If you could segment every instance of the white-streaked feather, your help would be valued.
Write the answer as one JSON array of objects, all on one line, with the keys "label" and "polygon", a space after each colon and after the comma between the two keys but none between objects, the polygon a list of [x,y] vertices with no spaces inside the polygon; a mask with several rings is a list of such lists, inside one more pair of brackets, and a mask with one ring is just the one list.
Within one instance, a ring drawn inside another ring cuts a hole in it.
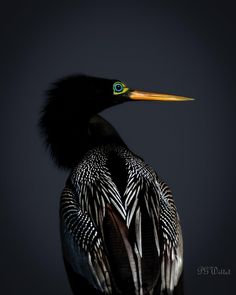
[{"label": "white-streaked feather", "polygon": [[[112,291],[109,273],[110,270],[105,257],[103,237],[103,221],[106,214],[106,204],[111,204],[129,228],[133,220],[135,225],[135,233],[134,250],[130,245],[129,241],[125,239],[126,247],[134,283],[137,295],[143,295],[142,282],[142,269],[141,264],[142,254],[142,243],[145,242],[142,238],[142,210],[140,206],[141,198],[145,201],[141,203],[146,206],[146,211],[152,221],[157,252],[161,260],[161,279],[162,281],[161,290],[167,289],[171,293],[177,284],[182,271],[183,260],[182,237],[179,221],[171,192],[167,185],[162,181],[158,177],[153,170],[140,159],[124,148],[112,146],[92,150],[79,164],[72,173],[70,179],[75,191],[73,194],[67,187],[64,191],[64,197],[62,203],[61,215],[69,233],[71,228],[75,228],[71,231],[71,235],[75,240],[79,247],[77,251],[78,261],[85,261],[87,256],[87,263],[91,270],[91,274],[83,273],[82,267],[78,267],[77,271],[87,278],[94,287],[107,294],[111,294]],[[128,175],[126,188],[123,196],[121,196],[106,166],[107,159],[106,154],[111,149],[115,151],[120,157],[124,159]],[[90,225],[89,229],[85,230],[81,227],[75,226],[76,218],[75,213],[80,220],[79,223],[84,217],[89,218],[84,225]],[[159,245],[162,239],[163,244]],[[92,256],[97,259],[91,259]],[[87,254],[83,252],[87,250]],[[99,228],[100,235],[97,228]]]}]

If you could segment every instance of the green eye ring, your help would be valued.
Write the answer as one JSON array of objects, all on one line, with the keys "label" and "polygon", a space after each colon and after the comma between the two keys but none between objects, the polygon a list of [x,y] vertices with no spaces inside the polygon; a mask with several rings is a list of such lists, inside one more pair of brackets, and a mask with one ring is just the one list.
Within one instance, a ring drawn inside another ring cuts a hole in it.
[{"label": "green eye ring", "polygon": [[116,95],[122,94],[128,91],[128,89],[125,84],[119,81],[118,81],[114,83],[113,86],[113,94]]}]

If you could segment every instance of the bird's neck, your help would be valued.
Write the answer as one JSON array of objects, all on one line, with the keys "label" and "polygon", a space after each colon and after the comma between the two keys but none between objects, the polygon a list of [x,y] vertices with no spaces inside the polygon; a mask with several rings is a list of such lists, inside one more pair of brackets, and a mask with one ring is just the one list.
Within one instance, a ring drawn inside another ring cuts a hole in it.
[{"label": "bird's neck", "polygon": [[52,154],[55,160],[60,167],[68,168],[72,168],[78,164],[78,163],[89,150],[98,146],[109,144],[115,144],[125,146],[124,142],[122,140],[117,132],[112,125],[99,115],[90,115],[86,116],[84,115],[77,121],[73,115],[70,122],[70,118],[67,118],[66,123],[63,119],[61,122],[56,122],[61,126],[56,126],[53,131],[58,130],[54,138],[50,142],[51,146]]},{"label": "bird's neck", "polygon": [[125,146],[125,144],[122,140],[118,133],[112,125],[102,117],[98,115],[96,115],[91,117],[88,123],[88,135],[89,147],[87,148],[95,147],[100,145],[109,144],[118,144],[124,146]]}]

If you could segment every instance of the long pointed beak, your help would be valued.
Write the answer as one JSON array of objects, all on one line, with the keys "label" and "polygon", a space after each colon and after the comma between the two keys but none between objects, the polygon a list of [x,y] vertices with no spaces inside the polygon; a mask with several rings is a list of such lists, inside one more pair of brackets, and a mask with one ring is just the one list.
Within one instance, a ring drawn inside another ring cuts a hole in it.
[{"label": "long pointed beak", "polygon": [[183,97],[185,96],[180,96],[169,94],[164,94],[149,92],[133,90],[131,90],[128,94],[128,95],[131,100],[146,101],[160,101],[173,102],[186,101],[190,101],[194,100],[193,98]]}]

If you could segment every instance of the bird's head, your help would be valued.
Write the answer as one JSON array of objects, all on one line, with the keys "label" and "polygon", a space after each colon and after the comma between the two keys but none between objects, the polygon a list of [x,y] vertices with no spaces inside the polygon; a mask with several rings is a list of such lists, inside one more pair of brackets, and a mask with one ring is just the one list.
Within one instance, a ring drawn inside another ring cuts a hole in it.
[{"label": "bird's head", "polygon": [[[179,96],[140,91],[131,89],[124,83],[115,79],[107,79],[94,77],[83,75],[74,75],[57,81],[48,92],[48,98],[43,108],[40,120],[40,127],[41,131],[44,136],[47,146],[51,147],[51,151],[54,157],[61,166],[70,166],[70,162],[74,162],[74,156],[82,146],[82,144],[87,145],[86,140],[91,141],[88,137],[88,126],[91,126],[91,130],[93,136],[104,138],[104,132],[109,135],[114,131],[106,124],[102,124],[96,120],[90,121],[94,116],[105,109],[129,101],[184,101],[192,99]],[[103,125],[107,125],[105,129],[101,129]],[[66,158],[71,154],[70,161]]]},{"label": "bird's head", "polygon": [[48,92],[49,96],[49,102],[55,103],[58,108],[61,105],[65,116],[65,110],[72,110],[75,112],[82,110],[85,116],[89,111],[89,115],[100,112],[105,109],[125,102],[132,101],[186,101],[191,99],[186,97],[149,92],[134,90],[130,88],[124,83],[115,79],[107,79],[94,77],[83,75],[76,75],[60,80],[54,84],[54,87]]}]

